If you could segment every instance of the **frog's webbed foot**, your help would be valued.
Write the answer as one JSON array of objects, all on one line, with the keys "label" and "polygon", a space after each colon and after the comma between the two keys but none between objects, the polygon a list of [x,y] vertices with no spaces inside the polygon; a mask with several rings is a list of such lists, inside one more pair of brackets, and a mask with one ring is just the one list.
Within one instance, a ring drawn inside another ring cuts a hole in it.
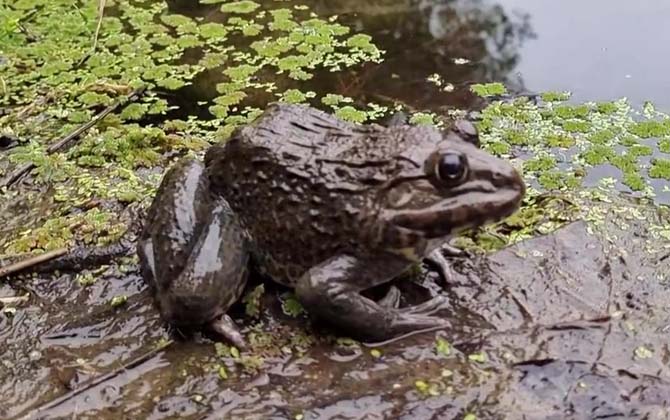
[{"label": "frog's webbed foot", "polygon": [[231,317],[226,314],[224,314],[210,323],[209,328],[218,334],[222,336],[232,344],[239,349],[242,350],[246,349],[247,345],[241,333]]},{"label": "frog's webbed foot", "polygon": [[[413,308],[398,309],[381,305],[361,295],[361,291],[388,281],[404,269],[406,264],[402,261],[379,264],[368,260],[363,260],[350,256],[336,256],[311,269],[297,282],[296,293],[300,301],[311,315],[321,320],[344,330],[349,335],[366,340],[385,340],[415,331],[449,326],[445,319],[429,315],[435,313],[438,300],[432,300]],[[381,299],[384,304],[392,303],[395,298]]]},{"label": "frog's webbed foot", "polygon": [[439,295],[432,298],[427,301],[417,305],[404,308],[400,309],[401,312],[412,314],[417,314],[427,316],[433,315],[435,313],[441,310],[447,309],[449,306],[449,302],[447,298]]},{"label": "frog's webbed foot", "polygon": [[425,259],[431,264],[434,265],[443,279],[447,284],[451,284],[455,283],[452,269],[447,257],[454,257],[458,258],[471,256],[468,252],[455,247],[445,242],[445,244],[431,252]]}]

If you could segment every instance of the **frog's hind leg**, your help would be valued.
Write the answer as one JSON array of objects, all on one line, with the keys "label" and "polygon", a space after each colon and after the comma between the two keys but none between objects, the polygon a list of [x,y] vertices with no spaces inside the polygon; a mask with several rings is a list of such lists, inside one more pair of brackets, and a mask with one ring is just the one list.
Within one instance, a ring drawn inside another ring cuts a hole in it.
[{"label": "frog's hind leg", "polygon": [[182,271],[199,233],[199,229],[210,215],[214,204],[208,193],[208,182],[204,175],[204,165],[196,159],[183,159],[174,164],[165,174],[146,216],[143,229],[138,240],[138,251],[144,278],[153,289],[159,290],[168,282],[158,281],[162,279],[172,279]]},{"label": "frog's hind leg", "polygon": [[246,265],[248,257],[245,238],[235,216],[225,201],[216,199],[211,195],[203,164],[195,159],[183,159],[169,169],[165,175],[147,215],[142,233],[138,241],[138,252],[145,280],[154,292],[162,318],[173,325],[188,327],[207,326],[225,337],[239,347],[244,347],[242,337],[232,321],[224,312],[239,298],[246,282]]},{"label": "frog's hind leg", "polygon": [[300,301],[311,315],[344,330],[349,335],[366,340],[385,340],[414,331],[447,326],[448,322],[444,319],[428,315],[434,313],[437,307],[446,307],[447,300],[439,296],[419,306],[413,312],[408,308],[398,309],[383,306],[361,295],[361,291],[390,280],[406,268],[406,263],[402,262],[385,261],[383,264],[350,256],[344,255],[332,258],[312,268],[300,278],[296,287],[296,293]]}]

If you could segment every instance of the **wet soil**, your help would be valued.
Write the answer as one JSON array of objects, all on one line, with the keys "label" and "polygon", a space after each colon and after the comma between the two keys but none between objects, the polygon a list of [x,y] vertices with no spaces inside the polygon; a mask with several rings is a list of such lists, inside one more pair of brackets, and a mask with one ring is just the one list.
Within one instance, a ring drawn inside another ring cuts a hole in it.
[{"label": "wet soil", "polygon": [[[669,275],[670,249],[651,251],[645,224],[661,216],[650,208],[645,219],[623,225],[607,221],[603,230],[580,220],[545,236],[525,241],[493,254],[454,260],[455,282],[445,289],[434,273],[425,270],[421,283],[404,280],[399,284],[407,301],[433,293],[444,293],[451,301],[451,309],[442,314],[452,322],[447,330],[420,334],[387,344],[359,344],[337,339],[334,333],[301,317],[293,318],[282,313],[281,302],[286,291],[267,283],[259,319],[253,320],[238,307],[235,314],[253,348],[240,358],[264,357],[261,367],[218,354],[212,340],[197,333],[186,337],[167,329],[160,320],[135,265],[114,266],[91,286],[83,287],[69,273],[48,277],[15,278],[0,288],[1,296],[31,294],[14,315],[0,317],[1,418],[259,418],[286,419],[462,418],[470,412],[481,419],[670,418],[670,288]],[[125,305],[111,307],[110,300],[119,294],[129,297]],[[449,351],[437,350],[444,339],[450,344]],[[227,379],[220,377],[218,365],[226,366]]]}]

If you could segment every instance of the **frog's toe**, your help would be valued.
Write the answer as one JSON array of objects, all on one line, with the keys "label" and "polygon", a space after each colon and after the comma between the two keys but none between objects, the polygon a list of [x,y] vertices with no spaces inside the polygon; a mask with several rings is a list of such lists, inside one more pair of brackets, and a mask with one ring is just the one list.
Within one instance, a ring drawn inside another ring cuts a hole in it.
[{"label": "frog's toe", "polygon": [[386,308],[390,308],[394,309],[399,307],[400,303],[401,295],[401,291],[395,286],[391,286],[385,296],[380,299],[377,303],[380,306]]},{"label": "frog's toe", "polygon": [[247,345],[242,335],[232,319],[226,314],[224,314],[210,323],[209,326],[214,332],[222,336],[240,350],[246,349]]},{"label": "frog's toe", "polygon": [[422,331],[449,327],[450,324],[447,319],[427,315],[404,312],[398,312],[398,316],[394,319],[388,327],[391,333],[387,336],[396,337],[410,333],[417,333]]},{"label": "frog's toe", "polygon": [[470,253],[467,251],[459,248],[449,243],[444,243],[439,249],[442,254],[448,257],[471,257]]},{"label": "frog's toe", "polygon": [[447,309],[450,307],[450,301],[445,297],[439,295],[431,299],[418,305],[407,307],[400,309],[400,312],[408,314],[412,314],[428,316],[433,314],[439,311]]},{"label": "frog's toe", "polygon": [[435,266],[440,275],[447,284],[454,283],[454,276],[449,263],[442,251],[442,248],[438,248],[430,253],[425,259],[429,263]]}]

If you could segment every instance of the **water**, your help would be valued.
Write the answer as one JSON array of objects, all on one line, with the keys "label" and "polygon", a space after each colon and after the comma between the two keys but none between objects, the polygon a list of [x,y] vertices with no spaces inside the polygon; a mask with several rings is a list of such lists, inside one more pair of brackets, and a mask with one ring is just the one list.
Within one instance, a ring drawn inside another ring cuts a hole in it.
[{"label": "water", "polygon": [[670,2],[649,0],[637,1],[615,0],[592,0],[588,1],[568,0],[557,1],[543,0],[506,0],[501,2],[505,10],[527,12],[537,37],[524,43],[518,51],[521,58],[513,71],[521,76],[529,90],[571,90],[575,101],[610,100],[626,97],[637,107],[646,101],[651,101],[661,110],[670,112],[670,77],[670,57],[667,53],[670,42],[670,27],[666,24],[670,13]]},{"label": "water", "polygon": [[[627,97],[635,107],[651,100],[660,110],[670,111],[670,77],[670,56],[666,54],[670,39],[670,27],[666,24],[670,11],[670,2],[648,0],[635,2],[623,0],[563,1],[542,0],[456,1],[433,0],[414,2],[403,1],[369,2],[369,7],[353,1],[314,2],[320,13],[344,14],[342,19],[371,34],[380,45],[388,51],[387,69],[403,76],[406,100],[423,99],[421,104],[427,107],[441,99],[421,96],[421,92],[406,91],[421,77],[436,72],[445,76],[457,85],[467,82],[484,82],[505,80],[519,91],[527,90],[538,92],[552,90],[573,92],[573,101],[611,100]],[[463,66],[454,66],[449,59],[459,56],[473,59],[473,63]],[[369,87],[394,93],[403,86],[378,86],[371,82]],[[457,89],[448,102],[463,102],[464,91]],[[468,17],[473,21],[467,25],[459,24]]]}]

